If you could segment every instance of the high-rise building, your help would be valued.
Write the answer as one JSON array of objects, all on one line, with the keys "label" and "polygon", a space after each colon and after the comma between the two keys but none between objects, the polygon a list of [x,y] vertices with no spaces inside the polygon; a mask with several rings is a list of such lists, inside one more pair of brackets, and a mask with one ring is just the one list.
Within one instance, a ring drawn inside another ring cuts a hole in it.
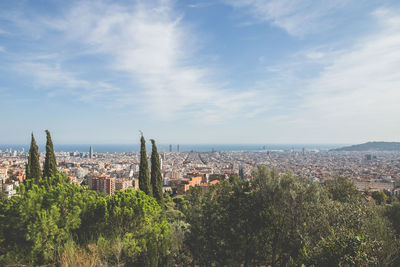
[{"label": "high-rise building", "polygon": [[180,150],[180,147],[178,143],[177,148],[177,152],[181,151]]},{"label": "high-rise building", "polygon": [[89,158],[92,159],[93,157],[93,150],[92,146],[90,146],[89,153]]},{"label": "high-rise building", "polygon": [[242,180],[244,180],[244,170],[242,166],[240,166],[239,169],[239,178]]},{"label": "high-rise building", "polygon": [[98,191],[108,193],[106,194],[110,195],[114,194],[115,188],[115,178],[112,178],[104,176],[94,176],[92,175],[88,177],[88,184],[90,188],[90,189]]},{"label": "high-rise building", "polygon": [[170,144],[169,147],[169,152],[172,152],[172,144]]}]

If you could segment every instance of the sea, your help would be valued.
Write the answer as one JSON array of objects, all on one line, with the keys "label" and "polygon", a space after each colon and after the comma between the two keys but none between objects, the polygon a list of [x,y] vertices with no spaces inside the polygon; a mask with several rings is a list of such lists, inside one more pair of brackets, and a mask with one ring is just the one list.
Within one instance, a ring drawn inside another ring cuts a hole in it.
[{"label": "sea", "polygon": [[[179,152],[212,152],[235,151],[260,151],[265,150],[270,151],[274,151],[278,150],[283,151],[301,151],[304,149],[307,151],[315,150],[324,151],[341,147],[346,146],[346,144],[179,144]],[[68,144],[64,145],[54,145],[54,150],[57,152],[88,152],[91,145],[94,152],[105,153],[136,152],[140,150],[140,144]],[[19,144],[9,144],[5,145],[0,145],[0,150],[5,151],[10,149],[20,151],[24,149],[25,151],[29,150],[29,144],[23,145]],[[157,146],[159,152],[170,152],[170,144],[159,144]],[[172,144],[172,152],[178,152],[178,144]],[[38,144],[40,152],[45,151],[45,144]],[[147,145],[146,150],[151,151],[151,146]]]}]

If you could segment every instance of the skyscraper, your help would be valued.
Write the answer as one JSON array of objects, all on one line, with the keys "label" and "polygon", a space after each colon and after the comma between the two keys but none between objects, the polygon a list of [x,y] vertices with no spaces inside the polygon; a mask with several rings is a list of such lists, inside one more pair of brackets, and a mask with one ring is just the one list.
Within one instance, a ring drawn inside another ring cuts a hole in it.
[{"label": "skyscraper", "polygon": [[89,158],[92,159],[93,157],[93,150],[92,146],[90,146],[89,153]]},{"label": "skyscraper", "polygon": [[180,150],[179,143],[177,146],[177,152],[181,151]]},{"label": "skyscraper", "polygon": [[169,152],[172,152],[172,144],[170,144],[169,147]]}]

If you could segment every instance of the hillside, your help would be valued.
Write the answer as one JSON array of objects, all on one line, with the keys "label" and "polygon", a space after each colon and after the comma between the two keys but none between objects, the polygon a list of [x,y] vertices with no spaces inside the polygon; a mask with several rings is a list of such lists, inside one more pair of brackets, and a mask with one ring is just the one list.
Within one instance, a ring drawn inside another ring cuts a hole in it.
[{"label": "hillside", "polygon": [[400,142],[366,142],[368,143],[359,144],[340,148],[334,149],[331,151],[400,151]]}]

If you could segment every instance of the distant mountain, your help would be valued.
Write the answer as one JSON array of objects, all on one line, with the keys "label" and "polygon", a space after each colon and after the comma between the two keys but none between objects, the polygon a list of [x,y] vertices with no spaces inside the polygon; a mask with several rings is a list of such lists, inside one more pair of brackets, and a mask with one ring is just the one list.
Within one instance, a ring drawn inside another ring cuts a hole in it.
[{"label": "distant mountain", "polygon": [[360,144],[330,150],[333,151],[400,151],[400,142],[368,142],[366,143]]}]

